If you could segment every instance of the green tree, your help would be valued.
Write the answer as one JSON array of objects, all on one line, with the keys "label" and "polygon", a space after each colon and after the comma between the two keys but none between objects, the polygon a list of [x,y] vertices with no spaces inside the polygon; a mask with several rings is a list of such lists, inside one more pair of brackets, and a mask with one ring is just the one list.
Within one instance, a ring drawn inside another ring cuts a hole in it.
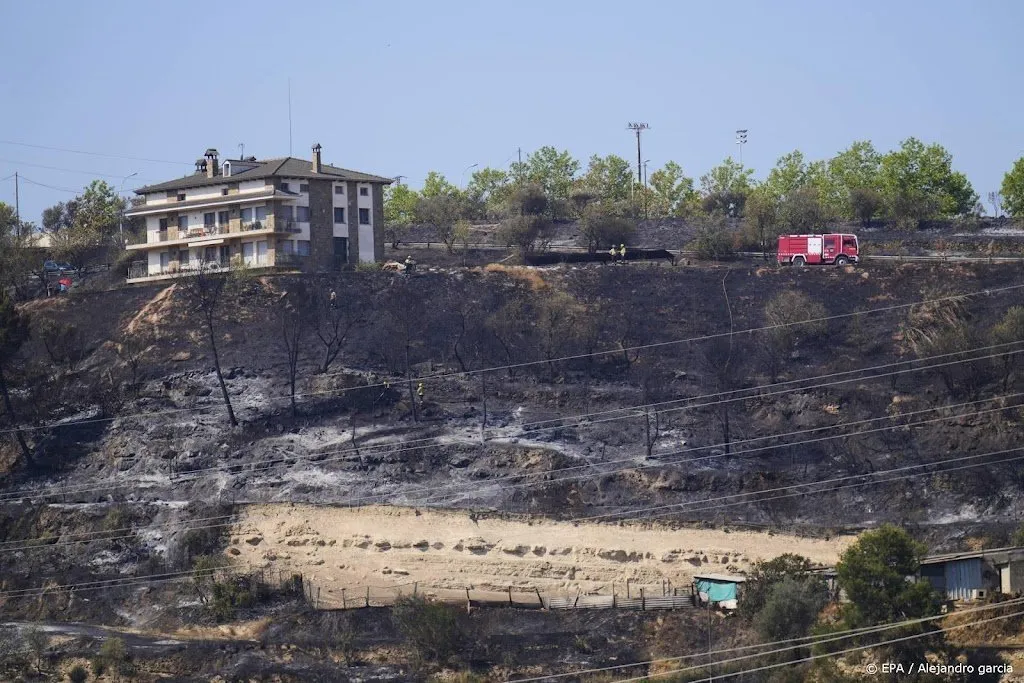
[{"label": "green tree", "polygon": [[31,295],[31,284],[33,274],[39,265],[39,261],[32,247],[32,238],[35,233],[35,227],[32,223],[19,222],[14,207],[0,201],[0,289],[13,289],[20,299],[28,299]]},{"label": "green tree", "polygon": [[664,167],[653,172],[649,177],[649,181],[652,198],[649,208],[650,213],[655,216],[687,216],[692,214],[697,208],[699,204],[699,194],[694,188],[694,180],[684,175],[682,167],[673,161],[668,161]]},{"label": "green tree", "polygon": [[59,258],[69,261],[72,265],[81,266],[87,252],[93,248],[112,242],[118,233],[118,219],[125,206],[124,200],[117,195],[113,187],[101,180],[95,180],[85,188],[82,195],[76,198],[73,218],[70,224],[52,233],[54,249]]},{"label": "green tree", "polygon": [[[18,418],[12,403],[8,386],[7,375],[15,355],[20,347],[29,338],[30,322],[29,317],[17,309],[5,290],[0,287],[0,396],[3,400],[4,409],[12,426],[17,428]],[[14,433],[26,463],[30,467],[34,466],[33,458],[23,434],[20,430],[15,429]]]},{"label": "green tree", "polygon": [[541,239],[546,237],[551,226],[545,215],[550,201],[539,185],[529,185],[514,191],[509,201],[510,216],[503,221],[496,236],[503,245],[517,247],[522,257],[532,253]]},{"label": "green tree", "polygon": [[854,187],[849,190],[848,200],[850,213],[866,227],[870,225],[871,221],[884,205],[884,199],[879,191],[870,187]]},{"label": "green tree", "polygon": [[487,167],[478,170],[473,173],[466,188],[466,194],[469,200],[475,204],[483,207],[483,218],[492,219],[500,215],[505,204],[509,199],[514,186],[510,184],[508,173],[502,170]]},{"label": "green tree", "polygon": [[566,150],[560,151],[551,146],[545,146],[529,155],[525,162],[512,164],[511,176],[518,186],[527,183],[539,184],[550,199],[569,201],[575,178],[580,169],[580,163]]},{"label": "green tree", "polygon": [[417,203],[415,214],[418,221],[431,225],[446,246],[449,253],[453,253],[457,236],[455,232],[455,226],[458,220],[463,216],[464,206],[461,197],[455,194],[439,194],[441,195],[422,196]]},{"label": "green tree", "polygon": [[432,198],[444,196],[457,196],[461,194],[458,188],[447,180],[444,175],[436,171],[430,171],[425,179],[423,188],[420,192],[421,197],[426,198]]},{"label": "green tree", "polygon": [[778,159],[776,165],[769,173],[767,178],[761,186],[765,194],[776,202],[780,202],[790,196],[793,192],[810,184],[824,172],[821,163],[809,164],[805,161],[803,153],[798,150],[794,150]]},{"label": "green tree", "polygon": [[732,215],[740,215],[743,209],[743,205],[747,196],[755,184],[752,178],[753,170],[745,167],[728,156],[721,164],[711,169],[700,178],[703,208],[709,213],[716,212]]},{"label": "green tree", "polygon": [[[818,577],[799,579],[787,576],[771,587],[763,606],[753,619],[754,628],[764,640],[769,642],[799,638],[806,635],[817,620],[817,616],[826,603],[827,597],[824,582]],[[799,652],[795,650],[789,655],[795,659]]]},{"label": "green tree", "polygon": [[757,242],[762,252],[763,258],[767,260],[769,252],[774,248],[776,239],[779,233],[779,208],[776,200],[760,187],[758,187],[748,195],[745,205],[744,217],[747,234]]},{"label": "green tree", "polygon": [[396,183],[385,188],[384,193],[384,212],[385,232],[392,245],[393,250],[397,248],[402,236],[415,217],[416,207],[420,197],[418,193],[405,185]]},{"label": "green tree", "polygon": [[881,156],[870,141],[855,141],[849,148],[837,154],[828,161],[826,179],[822,186],[822,203],[835,214],[847,218],[863,218],[858,212],[854,200],[855,191],[867,192],[878,191],[880,183]]},{"label": "green tree", "polygon": [[1003,199],[1003,205],[1008,214],[1015,219],[1024,218],[1024,157],[1020,157],[1014,164],[1011,170],[1005,174],[1001,186],[1001,192]]},{"label": "green tree", "polygon": [[755,563],[748,575],[738,603],[738,614],[746,620],[752,620],[763,608],[773,588],[784,579],[789,578],[801,581],[809,577],[813,564],[808,558],[792,553],[785,553],[769,560],[762,560]]},{"label": "green tree", "polygon": [[838,584],[850,601],[845,616],[848,625],[855,627],[937,615],[939,611],[939,600],[928,581],[911,582],[907,579],[917,574],[926,546],[915,541],[903,530],[889,524],[877,529],[863,533],[842,555],[836,567]]},{"label": "green tree", "polygon": [[934,215],[953,216],[970,214],[978,201],[978,196],[963,173],[952,170],[952,155],[939,144],[926,145],[915,138],[908,138],[902,142],[899,149],[890,152],[882,157],[880,162],[879,185],[893,218],[907,225],[916,225]]},{"label": "green tree", "polygon": [[590,158],[586,173],[577,180],[577,187],[581,190],[595,196],[604,202],[620,203],[624,204],[630,200],[633,187],[633,175],[629,162],[619,156],[611,155],[604,157],[594,155]]},{"label": "green tree", "polygon": [[820,232],[827,220],[826,212],[819,198],[821,194],[817,188],[809,185],[804,185],[793,189],[781,199],[779,207],[779,217],[784,230],[791,234],[801,234],[815,232]]},{"label": "green tree", "polygon": [[55,234],[74,225],[79,203],[78,199],[73,199],[66,202],[61,202],[44,210],[42,216],[42,226],[44,231],[48,233]]},{"label": "green tree", "polygon": [[615,212],[610,208],[600,204],[592,204],[584,209],[579,224],[579,238],[581,246],[585,246],[591,254],[601,248],[626,243],[630,241],[635,234],[635,223]]}]

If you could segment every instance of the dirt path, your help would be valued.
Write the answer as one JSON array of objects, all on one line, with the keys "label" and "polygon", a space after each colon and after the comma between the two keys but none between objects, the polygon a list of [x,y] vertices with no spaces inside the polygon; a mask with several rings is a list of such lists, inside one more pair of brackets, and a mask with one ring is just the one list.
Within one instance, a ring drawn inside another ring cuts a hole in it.
[{"label": "dirt path", "polygon": [[420,587],[493,590],[538,590],[554,593],[597,592],[610,593],[612,581],[622,590],[628,578],[635,585],[659,585],[666,579],[676,586],[689,586],[694,573],[729,573],[747,570],[754,561],[789,552],[801,554],[819,563],[832,564],[853,537],[818,540],[775,534],[663,528],[629,525],[559,522],[541,519],[471,519],[469,514],[381,506],[349,508],[277,504],[248,506],[233,531],[229,553],[241,562],[286,573],[297,570],[318,583],[337,587],[393,586],[418,582]]}]

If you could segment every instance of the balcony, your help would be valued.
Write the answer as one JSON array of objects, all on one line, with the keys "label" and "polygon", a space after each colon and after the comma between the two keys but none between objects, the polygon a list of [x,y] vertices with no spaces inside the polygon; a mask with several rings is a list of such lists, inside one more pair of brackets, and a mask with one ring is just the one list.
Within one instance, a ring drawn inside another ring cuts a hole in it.
[{"label": "balcony", "polygon": [[227,259],[216,259],[212,260],[196,260],[183,264],[174,263],[167,266],[161,266],[151,271],[147,261],[136,261],[129,264],[127,281],[154,280],[193,274],[201,270],[208,272],[216,272],[229,271],[233,263]]}]

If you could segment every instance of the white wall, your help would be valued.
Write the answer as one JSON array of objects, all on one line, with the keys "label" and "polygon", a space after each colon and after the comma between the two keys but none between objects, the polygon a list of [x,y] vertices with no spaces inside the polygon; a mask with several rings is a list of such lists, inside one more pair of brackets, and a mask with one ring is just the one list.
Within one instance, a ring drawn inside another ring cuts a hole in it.
[{"label": "white wall", "polygon": [[153,243],[159,241],[159,224],[160,216],[147,216],[146,220],[147,242]]},{"label": "white wall", "polygon": [[257,180],[245,181],[239,183],[239,192],[241,193],[263,191],[267,186],[269,181],[262,179]]},{"label": "white wall", "polygon": [[360,225],[358,229],[359,241],[359,258],[360,262],[374,262],[374,235],[372,225]]},{"label": "white wall", "polygon": [[164,192],[157,193],[153,193],[144,195],[146,205],[153,205],[164,204],[168,201]]},{"label": "white wall", "polygon": [[340,237],[349,238],[349,229],[347,224],[342,224],[334,223],[333,236],[336,237]]},{"label": "white wall", "polygon": [[214,186],[210,186],[185,190],[186,198],[187,201],[197,199],[217,198],[222,196],[223,189],[227,187],[226,185],[216,185]]}]

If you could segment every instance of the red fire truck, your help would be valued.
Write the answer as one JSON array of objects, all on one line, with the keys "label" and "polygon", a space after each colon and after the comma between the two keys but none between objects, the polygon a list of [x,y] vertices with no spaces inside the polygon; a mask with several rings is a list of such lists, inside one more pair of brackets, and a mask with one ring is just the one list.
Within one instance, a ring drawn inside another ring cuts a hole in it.
[{"label": "red fire truck", "polygon": [[859,262],[859,247],[856,235],[850,234],[820,234],[818,235],[783,235],[778,237],[777,259],[779,264],[790,264],[801,267],[807,264],[842,265]]}]

